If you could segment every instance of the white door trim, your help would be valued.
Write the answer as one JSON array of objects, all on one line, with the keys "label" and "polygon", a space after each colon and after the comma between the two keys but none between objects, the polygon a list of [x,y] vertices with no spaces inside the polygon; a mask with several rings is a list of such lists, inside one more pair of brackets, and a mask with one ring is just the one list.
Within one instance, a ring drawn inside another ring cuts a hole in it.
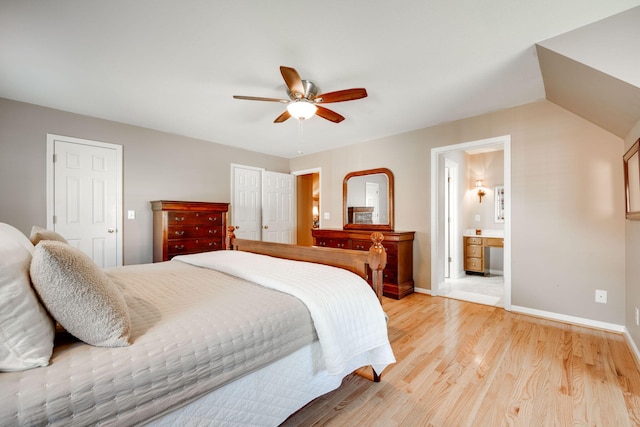
[{"label": "white door trim", "polygon": [[442,181],[444,162],[441,158],[440,154],[448,152],[488,146],[503,145],[504,154],[505,217],[504,228],[504,307],[506,311],[511,311],[511,187],[511,134],[497,137],[434,148],[431,151],[431,285],[431,295],[438,295],[439,286],[444,280],[444,251],[441,207],[443,202],[442,189]]},{"label": "white door trim", "polygon": [[115,150],[117,159],[116,164],[117,189],[116,194],[117,205],[116,210],[116,260],[117,266],[123,266],[123,231],[122,227],[123,209],[123,151],[121,145],[60,135],[52,134],[47,134],[46,161],[46,198],[47,220],[47,228],[53,231],[54,227],[53,217],[54,213],[54,164],[53,160],[55,140],[62,140],[73,143],[111,149]]}]

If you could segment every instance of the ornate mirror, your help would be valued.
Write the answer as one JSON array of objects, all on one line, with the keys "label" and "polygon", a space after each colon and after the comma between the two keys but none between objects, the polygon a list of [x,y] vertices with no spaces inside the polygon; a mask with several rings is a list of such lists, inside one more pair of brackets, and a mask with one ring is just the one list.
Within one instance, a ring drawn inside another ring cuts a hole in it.
[{"label": "ornate mirror", "polygon": [[394,227],[394,181],[392,172],[385,168],[374,169],[352,172],[346,175],[343,181],[343,229],[349,229],[382,230],[393,231]]}]

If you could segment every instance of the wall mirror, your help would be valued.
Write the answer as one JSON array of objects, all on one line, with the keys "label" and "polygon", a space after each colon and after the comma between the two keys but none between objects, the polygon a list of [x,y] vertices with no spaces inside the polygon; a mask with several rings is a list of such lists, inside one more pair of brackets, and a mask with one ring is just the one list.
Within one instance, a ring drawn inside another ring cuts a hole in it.
[{"label": "wall mirror", "polygon": [[394,181],[392,172],[385,168],[379,168],[348,173],[343,180],[343,229],[383,230],[392,231],[394,227]]},{"label": "wall mirror", "polygon": [[623,158],[624,162],[625,189],[626,201],[626,219],[640,220],[640,154],[639,150],[640,146],[640,139],[638,139],[625,154]]},{"label": "wall mirror", "polygon": [[503,185],[495,186],[494,192],[495,206],[495,219],[494,217],[496,223],[504,223],[504,216],[505,208],[504,210],[505,202],[505,194]]}]

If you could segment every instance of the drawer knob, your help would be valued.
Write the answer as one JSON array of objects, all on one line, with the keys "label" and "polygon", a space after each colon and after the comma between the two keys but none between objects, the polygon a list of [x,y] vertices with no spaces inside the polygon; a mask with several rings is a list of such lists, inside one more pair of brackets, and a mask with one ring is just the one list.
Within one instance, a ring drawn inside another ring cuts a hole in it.
[{"label": "drawer knob", "polygon": [[175,247],[173,247],[177,250],[181,250],[184,249],[184,245],[175,245]]},{"label": "drawer knob", "polygon": [[184,235],[185,231],[183,230],[181,231],[175,231],[175,235],[181,236]]},{"label": "drawer knob", "polygon": [[210,234],[217,234],[217,230],[211,230],[210,228],[209,233]]},{"label": "drawer knob", "polygon": [[186,219],[183,217],[175,217],[175,220],[178,221],[183,221]]}]

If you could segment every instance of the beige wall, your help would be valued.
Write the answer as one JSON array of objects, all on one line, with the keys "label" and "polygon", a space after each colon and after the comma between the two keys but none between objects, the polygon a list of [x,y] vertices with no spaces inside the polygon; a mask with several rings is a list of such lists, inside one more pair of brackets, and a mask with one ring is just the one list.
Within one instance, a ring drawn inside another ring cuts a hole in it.
[{"label": "beige wall", "polygon": [[[387,167],[393,171],[395,178],[395,206],[396,230],[416,230],[416,242],[414,246],[414,279],[418,287],[430,289],[430,150],[435,147],[455,144],[511,134],[512,203],[512,305],[617,324],[624,324],[625,268],[624,223],[621,158],[624,146],[621,139],[547,101],[541,101],[523,106],[376,140],[291,160],[291,171],[322,167],[322,211],[330,214],[330,220],[323,220],[322,228],[341,228],[342,180],[345,174],[354,170]],[[595,288],[608,291],[608,304],[599,304],[594,301]]]},{"label": "beige wall", "polygon": [[[419,287],[430,289],[430,148],[510,134],[512,138],[512,304],[524,307],[617,324],[625,323],[625,224],[627,239],[627,292],[634,297],[630,304],[640,304],[640,295],[631,288],[640,276],[633,255],[638,253],[638,222],[624,221],[622,181],[623,142],[618,138],[549,102],[542,101],[494,113],[380,139],[344,148],[288,160],[183,137],[16,102],[0,99],[0,221],[12,223],[26,233],[33,224],[46,225],[45,169],[46,133],[53,133],[120,144],[124,146],[124,210],[136,209],[137,219],[124,221],[125,264],[151,262],[151,213],[148,202],[154,199],[179,199],[229,201],[230,162],[258,166],[279,172],[322,168],[321,212],[329,212],[330,220],[322,219],[322,228],[342,228],[342,181],[345,174],[355,170],[383,167],[391,168],[395,177],[396,230],[416,230],[414,250],[414,278]],[[607,289],[609,302],[605,305],[594,303],[594,289]]]},{"label": "beige wall", "polygon": [[0,222],[11,223],[27,235],[33,225],[46,226],[46,134],[50,133],[123,145],[124,165],[124,211],[136,210],[136,220],[124,219],[124,264],[152,262],[152,216],[149,201],[158,199],[230,202],[230,162],[265,168],[277,172],[289,172],[289,160],[189,138],[8,100],[0,98],[0,208]]},{"label": "beige wall", "polygon": [[[467,165],[468,169],[466,174],[464,208],[465,213],[463,227],[465,229],[477,229],[504,230],[504,223],[495,223],[495,185],[504,185],[504,151],[493,151],[486,153],[468,155]],[[475,186],[478,179],[482,179],[484,187],[485,194],[480,204],[477,189]],[[480,215],[480,221],[475,220],[476,215]]]},{"label": "beige wall", "polygon": [[[635,324],[635,308],[640,306],[640,221],[626,220],[625,225],[626,283],[626,325],[629,332],[637,347],[640,347],[640,327]],[[625,140],[625,147],[624,151],[628,150],[632,144],[640,138],[640,121],[632,130]]]}]

